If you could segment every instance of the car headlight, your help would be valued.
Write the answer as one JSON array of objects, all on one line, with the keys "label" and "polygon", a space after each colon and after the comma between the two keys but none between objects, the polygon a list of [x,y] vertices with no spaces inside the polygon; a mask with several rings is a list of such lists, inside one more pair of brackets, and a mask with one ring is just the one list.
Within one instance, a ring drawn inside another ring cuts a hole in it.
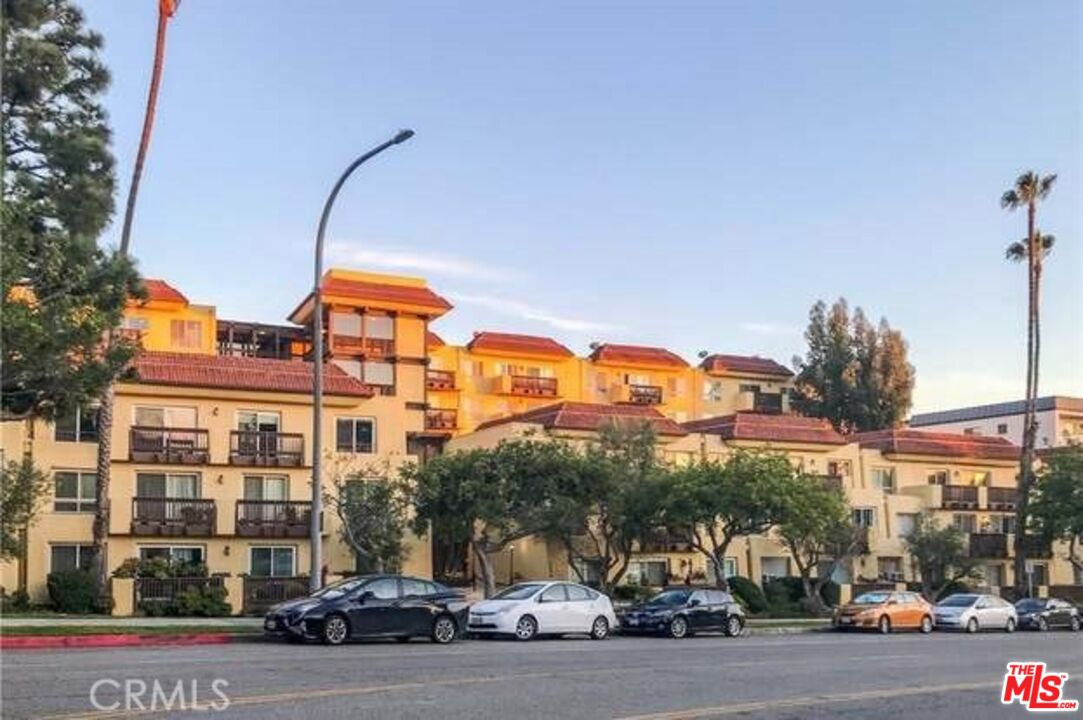
[{"label": "car headlight", "polygon": [[502,615],[507,613],[513,610],[514,606],[510,605],[506,605],[499,608],[495,611],[495,614]]}]

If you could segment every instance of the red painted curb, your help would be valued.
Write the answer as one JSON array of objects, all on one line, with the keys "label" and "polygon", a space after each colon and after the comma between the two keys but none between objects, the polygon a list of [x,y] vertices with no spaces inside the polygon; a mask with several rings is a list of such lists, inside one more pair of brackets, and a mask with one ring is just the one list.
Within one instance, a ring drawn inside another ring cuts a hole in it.
[{"label": "red painted curb", "polygon": [[127,647],[169,645],[198,645],[221,644],[250,641],[260,636],[248,636],[225,633],[194,633],[188,634],[154,635],[122,634],[75,635],[65,636],[0,636],[0,649],[37,649],[115,647]]}]

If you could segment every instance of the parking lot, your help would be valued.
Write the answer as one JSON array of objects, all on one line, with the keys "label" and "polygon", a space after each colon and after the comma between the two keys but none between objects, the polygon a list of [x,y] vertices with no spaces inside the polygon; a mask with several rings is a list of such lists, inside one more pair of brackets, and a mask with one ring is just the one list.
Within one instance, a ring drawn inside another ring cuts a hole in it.
[{"label": "parking lot", "polygon": [[[679,641],[660,638],[558,639],[529,642],[466,640],[444,647],[420,640],[405,644],[374,642],[331,648],[314,645],[247,643],[218,646],[49,651],[8,651],[3,655],[3,717],[131,717],[151,714],[149,710],[124,711],[121,687],[129,679],[162,686],[169,695],[182,680],[189,700],[194,682],[200,704],[217,701],[211,684],[219,679],[231,703],[226,711],[202,716],[257,718],[490,718],[635,718],[642,720],[724,717],[807,718],[825,717],[990,718],[1026,716],[1021,706],[1001,707],[998,692],[1007,661],[1044,660],[1052,670],[1071,674],[1066,697],[1083,699],[1083,639],[1078,634],[874,635],[810,633],[736,638],[697,637]],[[97,700],[104,706],[121,701],[117,712],[92,712],[90,688],[101,680]],[[156,717],[178,717],[181,713],[157,712]],[[142,701],[151,706],[150,690]]]}]

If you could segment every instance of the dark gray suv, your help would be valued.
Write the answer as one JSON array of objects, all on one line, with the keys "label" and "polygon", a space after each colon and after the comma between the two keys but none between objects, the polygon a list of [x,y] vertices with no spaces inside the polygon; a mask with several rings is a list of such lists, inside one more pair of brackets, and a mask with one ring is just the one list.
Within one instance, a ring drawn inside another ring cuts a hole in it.
[{"label": "dark gray suv", "polygon": [[682,638],[701,632],[719,631],[731,636],[741,635],[745,622],[745,616],[742,608],[729,593],[716,589],[686,588],[667,589],[650,599],[619,614],[621,633],[665,634],[675,638]]}]

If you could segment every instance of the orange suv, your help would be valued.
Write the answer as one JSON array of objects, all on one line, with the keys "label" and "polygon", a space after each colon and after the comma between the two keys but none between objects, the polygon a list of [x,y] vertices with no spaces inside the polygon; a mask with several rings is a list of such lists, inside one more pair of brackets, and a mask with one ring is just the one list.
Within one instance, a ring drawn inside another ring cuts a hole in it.
[{"label": "orange suv", "polygon": [[919,593],[900,591],[874,591],[864,593],[848,604],[836,610],[833,620],[836,629],[874,629],[884,634],[901,629],[916,629],[924,633],[932,632],[934,621],[933,607]]}]

